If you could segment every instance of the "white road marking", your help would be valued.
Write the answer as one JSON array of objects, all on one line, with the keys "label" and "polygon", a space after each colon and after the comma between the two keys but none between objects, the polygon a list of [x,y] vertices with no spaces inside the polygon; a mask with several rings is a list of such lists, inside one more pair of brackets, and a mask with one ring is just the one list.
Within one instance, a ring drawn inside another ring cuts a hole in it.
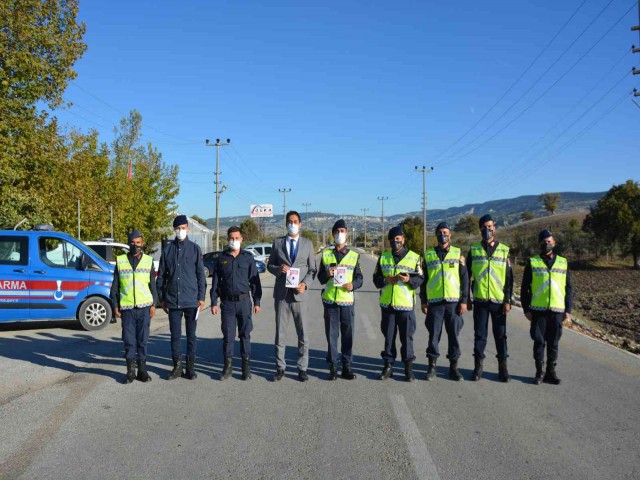
[{"label": "white road marking", "polygon": [[376,339],[376,335],[371,322],[367,314],[360,314],[360,315],[365,332],[369,339],[374,340]]},{"label": "white road marking", "polygon": [[424,440],[414,420],[403,396],[399,394],[390,394],[390,400],[401,431],[406,442],[415,472],[418,479],[440,480],[440,478],[435,465],[429,453]]}]

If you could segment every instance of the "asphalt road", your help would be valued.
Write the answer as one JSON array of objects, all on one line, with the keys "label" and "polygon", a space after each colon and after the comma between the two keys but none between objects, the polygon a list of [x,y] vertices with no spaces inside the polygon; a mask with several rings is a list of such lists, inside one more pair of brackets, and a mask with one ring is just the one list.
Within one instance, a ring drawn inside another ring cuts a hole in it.
[{"label": "asphalt road", "polygon": [[[355,381],[326,382],[326,351],[319,284],[313,284],[310,381],[303,384],[295,379],[295,330],[291,329],[287,354],[291,366],[284,380],[274,384],[274,312],[271,298],[273,277],[263,273],[264,292],[263,311],[254,318],[252,381],[242,382],[237,357],[233,379],[219,382],[222,361],[220,323],[208,310],[199,317],[198,380],[163,380],[171,367],[168,325],[164,313],[153,319],[148,362],[153,382],[123,385],[124,369],[119,323],[93,335],[65,325],[4,329],[0,333],[0,478],[104,479],[117,478],[268,478],[373,479],[382,478],[499,479],[560,478],[567,479],[640,478],[640,358],[565,329],[560,345],[559,376],[563,379],[561,386],[531,385],[534,368],[527,321],[517,308],[510,314],[508,330],[512,381],[508,384],[498,383],[494,346],[490,343],[482,382],[453,382],[446,378],[447,360],[442,355],[436,382],[424,382],[427,334],[422,313],[418,315],[416,383],[404,383],[400,362],[394,378],[384,382],[375,379],[382,368],[378,294],[370,281],[375,259],[366,256],[363,261],[366,282],[356,299]],[[462,334],[462,372],[467,379],[473,367],[473,321],[467,313]],[[446,353],[446,333],[440,345]]]}]

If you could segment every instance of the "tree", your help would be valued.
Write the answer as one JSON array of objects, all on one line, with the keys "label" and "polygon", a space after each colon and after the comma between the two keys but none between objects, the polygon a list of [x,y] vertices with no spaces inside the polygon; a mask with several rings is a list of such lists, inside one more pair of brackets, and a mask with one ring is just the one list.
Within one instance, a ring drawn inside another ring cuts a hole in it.
[{"label": "tree", "polygon": [[58,158],[65,155],[58,133],[55,118],[51,119],[43,109],[46,104],[52,108],[61,105],[64,91],[69,81],[77,76],[72,66],[84,53],[86,46],[81,40],[85,30],[84,24],[76,23],[78,1],[6,0],[0,3],[0,169],[3,173],[0,182],[0,216],[4,227],[11,227],[25,216],[31,224],[50,220],[46,204],[38,193]]},{"label": "tree", "polygon": [[545,210],[549,212],[552,216],[557,209],[560,198],[560,195],[556,193],[543,193],[540,197],[540,201],[541,201]]},{"label": "tree", "polygon": [[474,215],[468,215],[463,217],[458,220],[454,227],[454,231],[458,233],[463,233],[470,234],[477,233],[479,229],[478,227],[479,217]]},{"label": "tree", "polygon": [[620,247],[623,254],[632,256],[635,269],[640,269],[640,188],[637,181],[629,180],[623,184],[614,186],[597,202],[596,206],[591,208],[590,212],[585,218],[583,224],[583,230],[590,232],[598,239],[609,244],[616,244]]},{"label": "tree", "polygon": [[245,243],[252,243],[257,242],[261,240],[261,234],[260,229],[256,223],[252,218],[247,218],[239,225]]},{"label": "tree", "polygon": [[400,224],[405,235],[405,247],[418,253],[422,253],[423,249],[423,223],[422,218],[416,216],[408,216]]},{"label": "tree", "polygon": [[520,217],[522,221],[528,221],[534,219],[535,217],[534,213],[533,213],[529,211],[526,211],[522,213]]}]

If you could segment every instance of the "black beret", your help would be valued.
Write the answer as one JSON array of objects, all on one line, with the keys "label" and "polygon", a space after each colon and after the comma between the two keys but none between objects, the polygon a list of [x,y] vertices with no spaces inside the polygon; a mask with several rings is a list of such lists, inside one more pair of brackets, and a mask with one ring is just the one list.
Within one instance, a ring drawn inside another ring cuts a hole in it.
[{"label": "black beret", "polygon": [[452,230],[447,222],[440,222],[437,226],[435,230],[436,235],[440,229],[447,229]]},{"label": "black beret", "polygon": [[132,243],[133,240],[137,238],[141,238],[142,236],[142,235],[139,230],[135,229],[133,231],[128,234],[128,243]]},{"label": "black beret", "polygon": [[343,219],[338,219],[334,224],[332,228],[332,232],[334,232],[339,228],[347,228],[346,223]]},{"label": "black beret", "polygon": [[186,215],[179,215],[174,218],[173,223],[173,227],[175,228],[182,225],[188,225],[188,220]]},{"label": "black beret", "polygon": [[484,224],[485,223],[489,221],[493,221],[493,219],[491,215],[489,214],[484,214],[479,220],[479,226],[481,229]]},{"label": "black beret", "polygon": [[395,238],[397,236],[404,236],[404,233],[401,226],[398,225],[391,228],[388,233],[388,239],[391,240]]},{"label": "black beret", "polygon": [[538,241],[541,242],[545,240],[547,238],[553,236],[552,232],[550,230],[546,229],[540,232],[538,236]]}]

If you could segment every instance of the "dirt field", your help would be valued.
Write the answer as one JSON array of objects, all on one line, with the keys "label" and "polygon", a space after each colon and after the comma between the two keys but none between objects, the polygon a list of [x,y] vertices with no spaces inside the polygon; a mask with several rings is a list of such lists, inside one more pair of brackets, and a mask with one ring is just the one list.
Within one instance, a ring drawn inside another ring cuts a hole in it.
[{"label": "dirt field", "polygon": [[[640,279],[640,271],[635,271],[629,268],[595,268],[582,270],[571,270],[574,287],[574,306],[573,313],[577,321],[576,328],[586,330],[588,333],[636,353],[640,353]],[[523,267],[517,265],[514,270],[516,292],[519,296]]]}]

